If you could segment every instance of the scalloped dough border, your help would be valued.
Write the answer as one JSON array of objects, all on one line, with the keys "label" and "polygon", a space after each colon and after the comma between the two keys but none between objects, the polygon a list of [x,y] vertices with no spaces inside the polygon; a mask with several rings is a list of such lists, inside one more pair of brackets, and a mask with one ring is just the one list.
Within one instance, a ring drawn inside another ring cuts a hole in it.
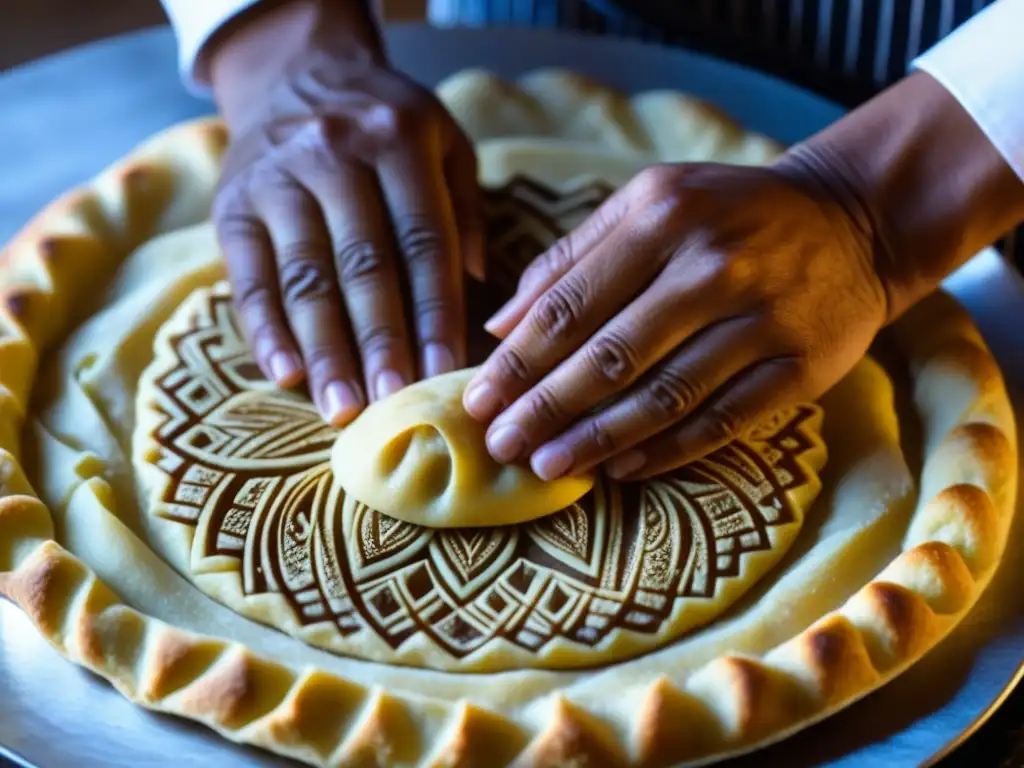
[{"label": "scalloped dough border", "polygon": [[[205,218],[227,136],[222,124],[210,118],[175,126],[151,139],[88,184],[53,202],[0,252],[0,592],[18,605],[60,654],[99,675],[138,705],[201,722],[232,741],[247,743],[315,765],[520,766],[661,766],[709,763],[777,741],[841,709],[893,678],[937,643],[965,615],[990,580],[1004,548],[1016,493],[1016,436],[1013,415],[999,369],[964,311],[940,293],[913,309],[895,328],[912,366],[915,401],[927,434],[921,498],[897,558],[842,606],[761,657],[722,656],[680,681],[663,675],[630,688],[632,721],[609,721],[597,708],[557,693],[533,704],[528,721],[515,721],[467,702],[395,695],[310,668],[297,671],[259,657],[235,642],[183,632],[126,606],[89,568],[55,541],[52,515],[31,489],[19,465],[19,436],[39,357],[90,310],[89,303],[126,255],[146,238]],[[82,483],[100,499],[110,498],[105,482],[96,476]]]}]

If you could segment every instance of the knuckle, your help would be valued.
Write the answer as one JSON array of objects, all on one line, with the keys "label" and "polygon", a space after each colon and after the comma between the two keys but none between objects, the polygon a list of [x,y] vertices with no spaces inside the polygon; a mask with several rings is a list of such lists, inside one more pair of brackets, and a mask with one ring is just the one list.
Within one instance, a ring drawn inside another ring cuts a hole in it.
[{"label": "knuckle", "polygon": [[498,355],[495,362],[496,371],[500,379],[518,384],[524,384],[531,379],[531,370],[524,356],[516,349],[506,346]]},{"label": "knuckle", "polygon": [[[282,298],[285,304],[292,306],[311,301],[318,301],[330,297],[333,292],[332,276],[322,260],[306,255],[292,255],[284,259],[279,269],[279,276]],[[289,250],[298,253],[308,254],[308,250],[295,247]]]},{"label": "knuckle", "polygon": [[440,232],[433,226],[425,222],[419,217],[414,216],[399,224],[398,231],[398,243],[406,261],[411,265],[426,262],[437,261],[443,252],[443,238]]},{"label": "knuckle", "polygon": [[651,218],[659,221],[664,217],[673,213],[684,201],[688,192],[686,186],[680,182],[680,173],[678,167],[670,164],[656,164],[646,168],[635,178],[639,194],[642,199],[658,203],[652,211],[655,215]]},{"label": "knuckle", "polygon": [[785,377],[792,384],[800,384],[813,382],[818,374],[819,369],[810,358],[804,355],[795,355],[783,361]]},{"label": "knuckle", "polygon": [[335,138],[337,122],[334,117],[327,115],[315,115],[309,119],[306,128],[306,134],[309,138],[310,146],[320,150],[324,150],[331,145]]},{"label": "knuckle", "polygon": [[241,205],[233,195],[230,200],[224,194],[216,199],[212,213],[215,221],[218,235],[221,241],[229,245],[241,241],[250,241],[260,236],[260,225],[258,219],[252,214],[240,209]]},{"label": "knuckle", "polygon": [[585,310],[587,292],[581,279],[567,276],[543,294],[533,312],[533,320],[537,330],[547,336],[555,336],[566,335],[579,325]]},{"label": "knuckle", "polygon": [[747,420],[739,411],[727,404],[721,403],[715,405],[709,410],[707,423],[708,427],[709,437],[716,442],[728,442],[738,438]]},{"label": "knuckle", "polygon": [[639,357],[631,342],[618,333],[607,332],[588,345],[586,358],[592,370],[596,376],[613,384],[623,385],[629,383],[635,378],[639,369]]},{"label": "knuckle", "polygon": [[646,403],[647,409],[654,417],[675,420],[691,411],[700,400],[703,390],[693,381],[679,372],[666,369],[659,372],[654,378],[647,390]]},{"label": "knuckle", "polygon": [[710,251],[709,257],[713,271],[715,285],[716,289],[734,295],[746,292],[755,285],[756,263],[752,257],[745,254],[721,250]]},{"label": "knuckle", "polygon": [[518,290],[521,292],[528,292],[536,286],[541,285],[547,280],[549,275],[555,273],[555,270],[550,267],[550,255],[547,252],[537,257],[529,263],[521,275],[518,282]]},{"label": "knuckle", "polygon": [[338,266],[339,279],[344,283],[357,282],[378,276],[385,270],[385,260],[383,252],[371,242],[366,240],[354,240],[344,243],[336,249],[335,260]]},{"label": "knuckle", "polygon": [[781,368],[781,380],[794,398],[804,398],[815,399],[833,383],[830,373],[834,369],[828,364],[823,365],[820,360],[808,356],[804,354],[797,354],[775,362],[776,366]]},{"label": "knuckle", "polygon": [[646,166],[635,178],[635,182],[641,192],[646,194],[657,195],[666,191],[671,185],[671,166],[661,163]]},{"label": "knuckle", "polygon": [[365,129],[379,140],[386,143],[398,142],[414,135],[423,118],[422,111],[417,103],[389,103],[379,102],[366,111],[363,121]]},{"label": "knuckle", "polygon": [[537,387],[528,399],[527,406],[537,422],[551,424],[563,422],[564,410],[556,398],[546,387]]},{"label": "knuckle", "polygon": [[385,103],[376,103],[365,112],[362,121],[364,130],[370,133],[380,140],[387,142],[394,140],[399,136],[399,125],[401,121],[398,111],[393,105]]},{"label": "knuckle", "polygon": [[334,172],[340,171],[347,156],[343,148],[346,143],[344,126],[342,122],[331,116],[317,116],[302,134],[303,141],[300,147],[302,152],[297,159],[305,165],[307,172],[312,171],[321,173],[325,171]]},{"label": "knuckle", "polygon": [[417,328],[423,341],[437,340],[448,335],[448,331],[456,320],[456,314],[453,307],[453,303],[442,296],[434,296],[430,295],[422,296],[416,295],[413,299],[412,305]]},{"label": "knuckle", "polygon": [[612,454],[618,451],[619,447],[611,432],[604,425],[600,419],[593,419],[587,426],[585,432],[587,440],[594,446],[601,455],[607,455]]},{"label": "knuckle", "polygon": [[387,356],[400,345],[401,341],[398,329],[389,325],[375,325],[357,329],[355,335],[357,344],[364,358]]},{"label": "knuckle", "polygon": [[544,274],[560,274],[571,268],[576,261],[574,249],[574,243],[572,237],[566,236],[555,241],[535,263]]},{"label": "knuckle", "polygon": [[245,316],[256,310],[263,310],[273,305],[274,292],[271,286],[257,279],[248,277],[240,277],[232,280],[232,291],[236,308]]},{"label": "knuckle", "polygon": [[305,366],[309,376],[314,380],[331,378],[331,374],[336,372],[340,366],[337,351],[325,346],[316,346],[303,351],[303,357]]},{"label": "knuckle", "polygon": [[264,210],[271,206],[294,206],[301,205],[300,201],[304,195],[294,176],[282,166],[271,162],[263,162],[253,166],[248,174],[250,196],[258,210]]}]

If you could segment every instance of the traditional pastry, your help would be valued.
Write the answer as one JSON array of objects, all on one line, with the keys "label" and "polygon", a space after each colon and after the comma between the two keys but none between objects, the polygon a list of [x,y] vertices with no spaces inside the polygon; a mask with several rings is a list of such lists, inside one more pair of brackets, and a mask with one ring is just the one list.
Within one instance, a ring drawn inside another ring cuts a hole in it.
[{"label": "traditional pastry", "polygon": [[462,397],[475,369],[465,369],[420,382],[368,407],[338,438],[333,446],[332,465],[334,475],[349,496],[392,518],[427,527],[448,528],[513,525],[549,515],[571,505],[593,487],[593,475],[563,477],[553,482],[543,482],[525,466],[499,464],[487,453],[485,441],[486,425],[470,417],[462,405]]},{"label": "traditional pastry", "polygon": [[[783,556],[798,533],[820,485],[817,475],[825,459],[820,408],[811,405],[781,413],[740,442],[686,469],[634,488],[608,480],[574,481],[556,497],[523,469],[509,474],[522,502],[558,500],[522,522],[481,528],[417,525],[412,495],[373,486],[390,482],[375,467],[380,450],[425,412],[418,405],[439,395],[461,414],[456,420],[432,412],[430,419],[478,462],[486,461],[481,430],[461,409],[461,393],[472,372],[459,372],[414,385],[373,406],[340,433],[323,423],[306,397],[276,390],[261,378],[234,320],[227,284],[194,290],[157,334],[154,360],[139,379],[134,468],[143,494],[150,544],[199,588],[239,612],[325,648],[364,658],[464,671],[494,671],[534,667],[573,668],[623,658],[662,644],[722,613]],[[472,500],[503,515],[502,500],[492,488],[482,487],[466,500],[468,514],[476,514]]]},{"label": "traditional pastry", "polygon": [[[262,379],[238,333],[208,212],[226,133],[217,121],[174,126],[89,184],[47,207],[0,255],[0,588],[63,655],[97,673],[142,706],[202,722],[227,737],[317,765],[452,766],[676,765],[711,761],[778,740],[866,695],[913,663],[957,624],[989,581],[1003,552],[1016,494],[1016,433],[1000,371],[964,311],[940,294],[911,311],[893,329],[899,372],[867,358],[819,402],[774,415],[747,438],[667,477],[621,486],[598,474],[591,490],[549,515],[488,528],[429,528],[382,514],[349,494],[331,466],[337,431],[321,422],[302,392],[280,392]],[[478,146],[489,230],[490,282],[469,294],[484,313],[508,294],[525,264],[643,166],[664,161],[768,162],[778,149],[694,100],[667,92],[625,97],[567,72],[534,73],[515,85],[472,71],[451,79],[438,90]],[[905,373],[912,390],[897,392]]]}]

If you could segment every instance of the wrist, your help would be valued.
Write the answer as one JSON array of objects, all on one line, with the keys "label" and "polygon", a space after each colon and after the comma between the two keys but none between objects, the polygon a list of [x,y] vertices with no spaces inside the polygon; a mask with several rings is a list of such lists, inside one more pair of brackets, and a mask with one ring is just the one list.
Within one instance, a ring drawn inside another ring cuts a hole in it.
[{"label": "wrist", "polygon": [[1024,185],[966,111],[937,81],[922,72],[907,78],[825,130],[788,152],[780,162],[780,168],[810,166],[838,200],[869,247],[873,264],[886,293],[888,322],[896,318],[915,302],[936,288],[941,280],[980,249],[997,239],[1024,219]]},{"label": "wrist", "polygon": [[264,0],[251,9],[230,22],[207,45],[200,66],[206,68],[218,108],[231,129],[236,132],[250,121],[250,114],[267,100],[267,93],[290,75],[303,60],[331,58],[341,67],[384,61],[382,42],[367,0]]}]

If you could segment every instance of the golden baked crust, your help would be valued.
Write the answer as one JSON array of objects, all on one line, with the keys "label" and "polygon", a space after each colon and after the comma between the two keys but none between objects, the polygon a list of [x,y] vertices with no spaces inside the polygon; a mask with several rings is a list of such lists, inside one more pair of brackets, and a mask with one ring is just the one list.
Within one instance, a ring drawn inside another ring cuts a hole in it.
[{"label": "golden baked crust", "polygon": [[[932,647],[964,616],[990,579],[1003,550],[1016,494],[1016,437],[1013,416],[998,368],[964,312],[943,295],[928,299],[896,324],[911,364],[915,403],[925,434],[920,498],[897,555],[836,609],[824,611],[806,628],[761,654],[725,653],[696,666],[633,662],[619,679],[614,668],[564,679],[564,685],[525,684],[507,707],[480,707],[444,673],[428,678],[435,693],[413,693],[374,684],[350,661],[351,675],[287,666],[234,641],[184,631],[123,604],[86,563],[55,540],[54,510],[41,502],[23,473],[22,428],[33,395],[47,384],[35,378],[38,364],[100,302],[120,262],[145,239],[204,219],[224,142],[224,129],[212,120],[170,128],[89,184],[50,205],[0,253],[0,590],[18,605],[60,654],[100,675],[141,706],[197,720],[234,741],[249,743],[316,765],[536,766],[704,763],[772,742],[831,714],[892,678]],[[108,510],[115,494],[101,459],[79,451],[63,466],[45,468],[52,486]],[[573,90],[581,101],[593,106],[595,89],[613,113],[623,102],[590,85]],[[596,685],[615,696],[595,696]]]}]

